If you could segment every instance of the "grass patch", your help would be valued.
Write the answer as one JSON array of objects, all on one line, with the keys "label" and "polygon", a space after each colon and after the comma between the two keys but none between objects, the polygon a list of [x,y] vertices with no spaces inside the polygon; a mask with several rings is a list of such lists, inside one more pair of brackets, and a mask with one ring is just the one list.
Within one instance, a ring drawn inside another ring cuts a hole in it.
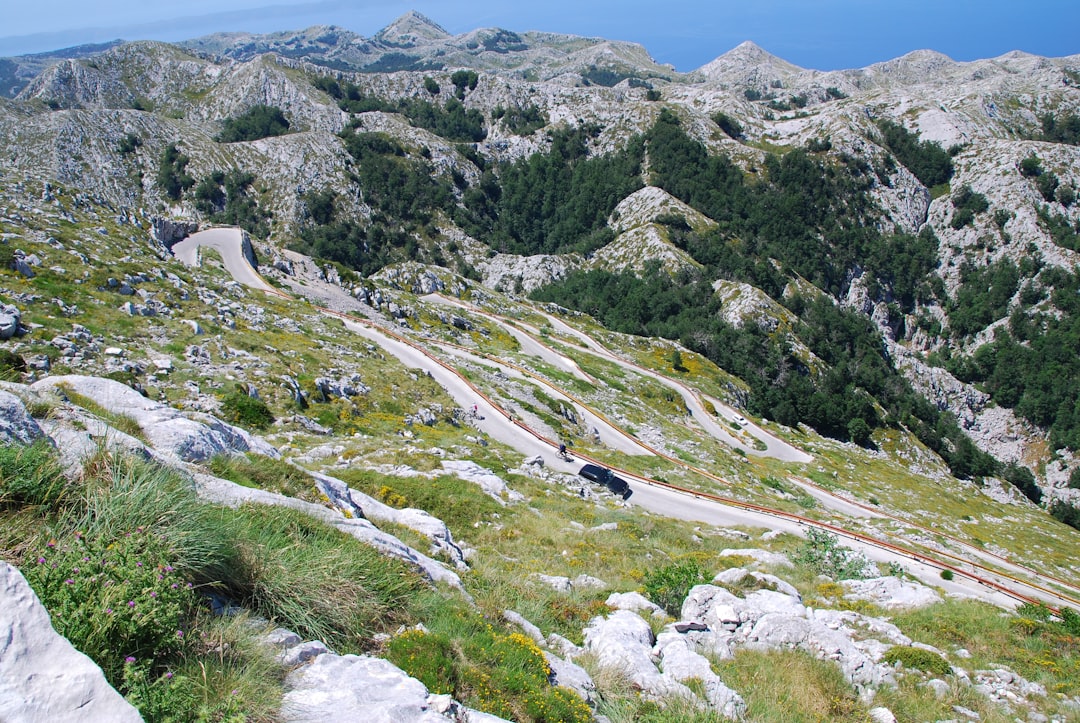
[{"label": "grass patch", "polygon": [[148,439],[135,419],[127,415],[110,411],[91,398],[74,391],[70,387],[61,386],[64,394],[71,403],[98,417],[115,429],[139,440],[148,444]]},{"label": "grass patch", "polygon": [[728,686],[739,692],[747,702],[747,719],[762,723],[815,723],[822,721],[861,723],[866,720],[866,713],[837,665],[830,661],[818,660],[804,651],[777,651],[765,652],[741,650],[730,660],[717,663],[718,673]]},{"label": "grass patch", "polygon": [[566,688],[551,686],[547,680],[551,670],[542,652],[530,638],[518,632],[506,632],[493,626],[477,613],[464,609],[449,610],[445,607],[426,621],[427,631],[411,630],[390,640],[385,651],[388,659],[420,680],[434,693],[449,693],[469,706],[507,719],[529,723],[585,723],[592,720],[591,710],[578,695]]},{"label": "grass patch", "polygon": [[315,503],[318,499],[313,478],[303,470],[283,461],[255,454],[246,455],[217,455],[209,461],[208,466],[211,473],[216,476],[246,487],[264,490]]},{"label": "grass patch", "polygon": [[347,470],[336,475],[350,486],[397,508],[413,507],[425,510],[442,520],[456,535],[464,532],[500,513],[504,508],[488,496],[475,484],[450,475],[445,475],[432,479],[425,477],[392,477],[369,471]]},{"label": "grass patch", "polygon": [[952,673],[952,669],[946,660],[936,653],[922,648],[900,645],[888,649],[883,657],[883,662],[892,665],[899,663],[907,668],[921,671],[936,676],[944,676]]},{"label": "grass patch", "polygon": [[8,509],[31,505],[56,505],[69,489],[69,485],[57,460],[55,450],[47,440],[42,439],[28,446],[12,444],[0,445],[0,509]]},{"label": "grass patch", "polygon": [[972,658],[964,663],[966,668],[987,669],[1004,665],[1028,679],[1043,684],[1049,692],[1069,695],[1080,688],[1080,636],[1070,630],[1066,623],[1005,614],[1000,609],[985,603],[968,600],[947,600],[925,608],[896,614],[892,621],[913,638],[943,648],[966,648],[971,654]]}]

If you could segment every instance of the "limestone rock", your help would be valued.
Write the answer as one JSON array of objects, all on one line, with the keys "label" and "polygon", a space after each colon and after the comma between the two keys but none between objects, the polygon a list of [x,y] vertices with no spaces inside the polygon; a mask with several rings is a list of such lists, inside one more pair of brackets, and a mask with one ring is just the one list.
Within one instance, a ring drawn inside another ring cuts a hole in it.
[{"label": "limestone rock", "polygon": [[7,391],[0,390],[0,443],[9,443],[30,444],[44,435],[38,423],[30,415],[20,398]]},{"label": "limestone rock", "polygon": [[502,479],[490,471],[469,460],[448,460],[441,462],[441,466],[448,471],[452,472],[462,479],[478,485],[489,496],[504,506],[508,501],[515,502],[525,499],[522,494],[508,487]]},{"label": "limestone rock", "polygon": [[448,719],[429,703],[427,690],[423,683],[409,676],[388,661],[368,656],[346,655],[320,655],[310,664],[291,673],[286,680],[287,692],[283,698],[280,716],[285,723],[331,720],[347,723],[445,723]]},{"label": "limestone rock", "polygon": [[0,561],[0,719],[7,721],[116,721],[122,723],[142,720],[137,710],[108,684],[100,668],[53,630],[48,613],[20,572],[9,564]]},{"label": "limestone rock", "polygon": [[584,669],[572,662],[565,660],[545,650],[544,655],[551,669],[551,685],[565,686],[577,692],[587,704],[594,707],[596,700],[596,686],[590,675]]},{"label": "limestone rock", "polygon": [[518,627],[536,643],[541,646],[545,645],[546,641],[540,629],[520,614],[511,610],[507,610],[503,612],[503,619],[512,624]]},{"label": "limestone rock", "polygon": [[792,563],[788,557],[782,553],[776,553],[765,550],[754,548],[726,548],[719,553],[721,557],[733,556],[742,557],[749,557],[761,565],[782,566],[791,567]]},{"label": "limestone rock", "polygon": [[635,592],[629,592],[627,593],[612,593],[605,601],[608,606],[614,609],[627,610],[637,612],[644,611],[654,615],[665,615],[664,609],[649,600],[639,593]]},{"label": "limestone rock", "polygon": [[184,462],[203,462],[218,454],[253,452],[277,459],[280,455],[275,448],[245,431],[206,414],[197,413],[187,414],[143,396],[123,383],[103,378],[68,375],[47,378],[35,383],[31,388],[36,391],[59,391],[62,395],[64,387],[91,399],[110,412],[125,415],[134,419],[153,447],[160,452]]},{"label": "limestone rock", "polygon": [[685,636],[672,632],[665,632],[658,636],[654,650],[660,659],[664,676],[679,682],[698,680],[704,685],[706,698],[710,705],[724,717],[730,719],[741,719],[746,711],[746,705],[740,695],[728,687],[712,670],[709,659],[694,651]]},{"label": "limestone rock", "polygon": [[840,583],[846,590],[844,598],[854,600],[867,600],[888,609],[896,609],[922,607],[942,601],[941,596],[934,590],[916,581],[910,580],[901,580],[893,576],[887,576],[862,580],[845,580]]},{"label": "limestone rock", "polygon": [[693,693],[684,685],[660,674],[652,660],[653,634],[648,624],[638,614],[620,609],[605,618],[599,617],[593,619],[584,632],[584,646],[586,651],[595,655],[597,668],[621,671],[632,684],[640,689],[647,698],[659,700],[675,696],[694,701]]}]

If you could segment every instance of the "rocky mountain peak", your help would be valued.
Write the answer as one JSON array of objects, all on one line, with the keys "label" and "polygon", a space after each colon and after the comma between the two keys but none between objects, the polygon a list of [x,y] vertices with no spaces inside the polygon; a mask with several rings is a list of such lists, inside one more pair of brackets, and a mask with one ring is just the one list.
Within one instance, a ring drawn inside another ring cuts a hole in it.
[{"label": "rocky mountain peak", "polygon": [[768,52],[751,41],[745,41],[698,69],[697,73],[704,75],[708,81],[749,84],[762,80],[772,81],[785,79],[803,72],[803,69]]},{"label": "rocky mountain peak", "polygon": [[386,43],[405,46],[414,46],[420,43],[447,39],[451,36],[446,30],[429,18],[413,10],[406,13],[381,30],[374,36],[376,40]]}]

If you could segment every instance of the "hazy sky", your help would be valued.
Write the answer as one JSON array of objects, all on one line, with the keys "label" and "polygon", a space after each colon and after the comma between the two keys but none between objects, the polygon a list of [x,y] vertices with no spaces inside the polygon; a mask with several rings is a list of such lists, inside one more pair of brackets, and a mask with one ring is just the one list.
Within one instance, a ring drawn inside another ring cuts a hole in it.
[{"label": "hazy sky", "polygon": [[892,3],[881,0],[696,0],[682,3],[669,0],[413,0],[168,0],[5,0],[0,14],[0,56],[45,51],[78,44],[123,39],[181,40],[219,31],[263,32],[298,29],[317,24],[335,24],[369,37],[406,11],[415,8],[454,34],[480,27],[496,26],[516,31],[539,30],[634,41],[643,44],[655,59],[684,71],[694,69],[748,39],[770,52],[803,67],[823,70],[860,67],[922,48],[936,49],[959,61],[993,57],[1015,49],[1053,57],[1080,54],[1080,2],[1076,0],[910,0]]}]

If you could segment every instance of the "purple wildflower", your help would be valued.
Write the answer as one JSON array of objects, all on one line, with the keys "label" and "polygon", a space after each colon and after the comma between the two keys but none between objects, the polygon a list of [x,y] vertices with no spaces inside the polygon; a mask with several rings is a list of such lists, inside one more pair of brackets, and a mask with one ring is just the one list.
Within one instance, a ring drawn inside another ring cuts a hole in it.
[{"label": "purple wildflower", "polygon": [[177,629],[176,634],[178,638],[183,638],[184,636],[184,634],[182,630],[178,630]]},{"label": "purple wildflower", "polygon": [[136,604],[135,601],[129,601],[127,605],[128,605],[129,608],[134,608]]},{"label": "purple wildflower", "polygon": [[65,580],[65,584],[72,585],[70,584],[74,584],[74,580],[70,578],[69,578]]},{"label": "purple wildflower", "polygon": [[43,557],[39,557],[37,561],[39,565],[40,564],[44,564],[46,563],[46,559]]},{"label": "purple wildflower", "polygon": [[155,591],[151,591],[150,593],[150,597],[152,598],[156,598],[157,596],[157,592]]},{"label": "purple wildflower", "polygon": [[132,656],[127,656],[125,659],[125,663],[132,663],[136,662],[136,658]]},{"label": "purple wildflower", "polygon": [[113,613],[113,609],[111,608],[106,608],[106,611],[105,609],[106,614],[111,614]]},{"label": "purple wildflower", "polygon": [[171,680],[173,676],[173,674],[170,670],[169,672],[166,672],[164,676],[166,680]]}]

